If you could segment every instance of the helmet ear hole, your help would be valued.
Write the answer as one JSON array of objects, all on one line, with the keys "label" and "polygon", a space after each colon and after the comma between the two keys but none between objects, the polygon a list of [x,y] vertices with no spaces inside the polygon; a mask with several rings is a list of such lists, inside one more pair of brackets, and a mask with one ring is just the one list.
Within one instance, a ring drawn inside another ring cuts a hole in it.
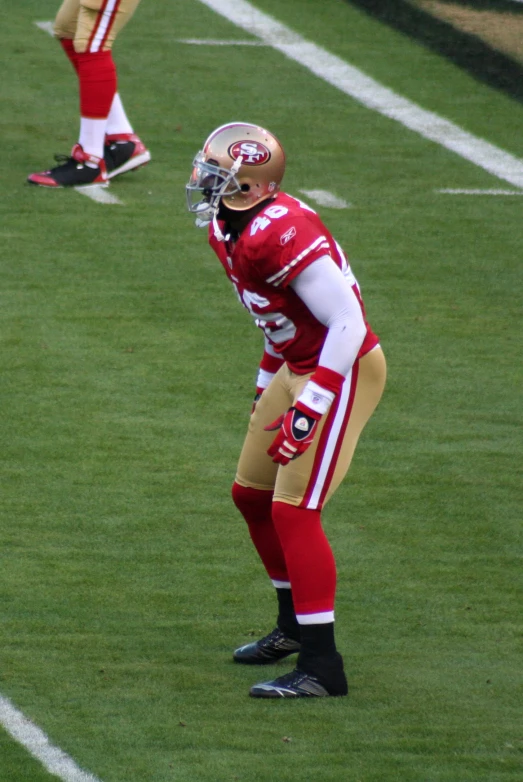
[{"label": "helmet ear hole", "polygon": [[245,183],[244,182],[241,186],[241,191],[244,192],[249,192],[250,188],[251,189],[249,184]]}]

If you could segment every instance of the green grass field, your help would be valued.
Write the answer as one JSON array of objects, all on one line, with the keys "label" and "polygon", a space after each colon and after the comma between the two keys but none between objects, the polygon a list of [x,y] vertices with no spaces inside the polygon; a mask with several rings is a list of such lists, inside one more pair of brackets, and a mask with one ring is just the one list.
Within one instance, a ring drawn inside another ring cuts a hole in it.
[{"label": "green grass field", "polygon": [[[59,46],[33,22],[53,19],[55,0],[24,0],[1,7],[6,35],[0,125],[6,159],[0,195],[1,226],[0,691],[79,765],[104,782],[515,782],[523,780],[521,365],[523,197],[441,195],[439,188],[510,189],[506,182],[359,104],[268,47],[189,45],[181,39],[247,39],[247,34],[196,0],[144,2],[115,45],[121,93],[133,124],[153,153],[151,165],[110,184],[123,205],[101,205],[73,191],[50,191],[25,185],[26,174],[45,168],[75,143],[78,129],[76,79]],[[325,189],[350,202],[349,210],[318,208],[334,235],[346,247],[389,362],[388,389],[359,446],[350,474],[323,515],[338,564],[337,641],[348,665],[349,698],[267,703],[247,698],[253,682],[290,669],[289,661],[260,672],[231,663],[232,648],[273,627],[275,606],[271,588],[229,494],[250,408],[261,341],[185,207],[185,188],[193,156],[214,126],[237,119],[264,124],[279,136],[288,153],[287,191]],[[254,0],[256,6],[407,98],[523,159],[523,107],[342,0]],[[50,782],[55,778],[0,728],[0,782]]]}]

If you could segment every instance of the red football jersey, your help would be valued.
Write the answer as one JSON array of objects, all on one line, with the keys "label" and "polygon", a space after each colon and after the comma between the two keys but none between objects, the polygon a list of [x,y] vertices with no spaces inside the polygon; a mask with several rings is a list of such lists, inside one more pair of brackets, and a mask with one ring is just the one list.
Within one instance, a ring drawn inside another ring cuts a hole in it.
[{"label": "red football jersey", "polygon": [[343,251],[314,210],[299,200],[285,193],[280,193],[252,219],[236,241],[219,242],[216,238],[211,224],[209,230],[209,242],[220,260],[242,303],[253,317],[256,325],[262,329],[277,353],[281,355],[293,373],[305,374],[315,370],[328,329],[318,321],[290,286],[290,282],[308,265],[325,255],[329,255],[342,271],[355,292],[360,304],[368,331],[357,357],[363,356],[379,343],[367,322],[358,284]]}]

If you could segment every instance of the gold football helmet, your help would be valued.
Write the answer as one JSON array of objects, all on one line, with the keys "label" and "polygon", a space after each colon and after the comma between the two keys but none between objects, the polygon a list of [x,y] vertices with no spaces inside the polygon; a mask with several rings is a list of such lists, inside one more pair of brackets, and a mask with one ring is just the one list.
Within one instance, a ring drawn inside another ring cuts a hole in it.
[{"label": "gold football helmet", "polygon": [[188,210],[198,215],[196,225],[206,225],[213,219],[221,201],[227,208],[236,211],[244,211],[278,193],[285,169],[285,154],[279,141],[272,133],[254,124],[234,122],[218,127],[207,139],[203,148],[194,158],[192,175],[186,187]]}]

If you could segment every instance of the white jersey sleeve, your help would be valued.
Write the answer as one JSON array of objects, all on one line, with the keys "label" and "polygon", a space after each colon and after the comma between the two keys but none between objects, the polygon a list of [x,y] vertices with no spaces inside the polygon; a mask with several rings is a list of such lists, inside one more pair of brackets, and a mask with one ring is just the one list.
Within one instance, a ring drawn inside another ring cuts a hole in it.
[{"label": "white jersey sleeve", "polygon": [[319,359],[320,365],[346,376],[354,363],[366,334],[366,326],[359,301],[347,278],[329,256],[323,256],[307,267],[292,280],[291,287],[318,321],[329,329]]}]

